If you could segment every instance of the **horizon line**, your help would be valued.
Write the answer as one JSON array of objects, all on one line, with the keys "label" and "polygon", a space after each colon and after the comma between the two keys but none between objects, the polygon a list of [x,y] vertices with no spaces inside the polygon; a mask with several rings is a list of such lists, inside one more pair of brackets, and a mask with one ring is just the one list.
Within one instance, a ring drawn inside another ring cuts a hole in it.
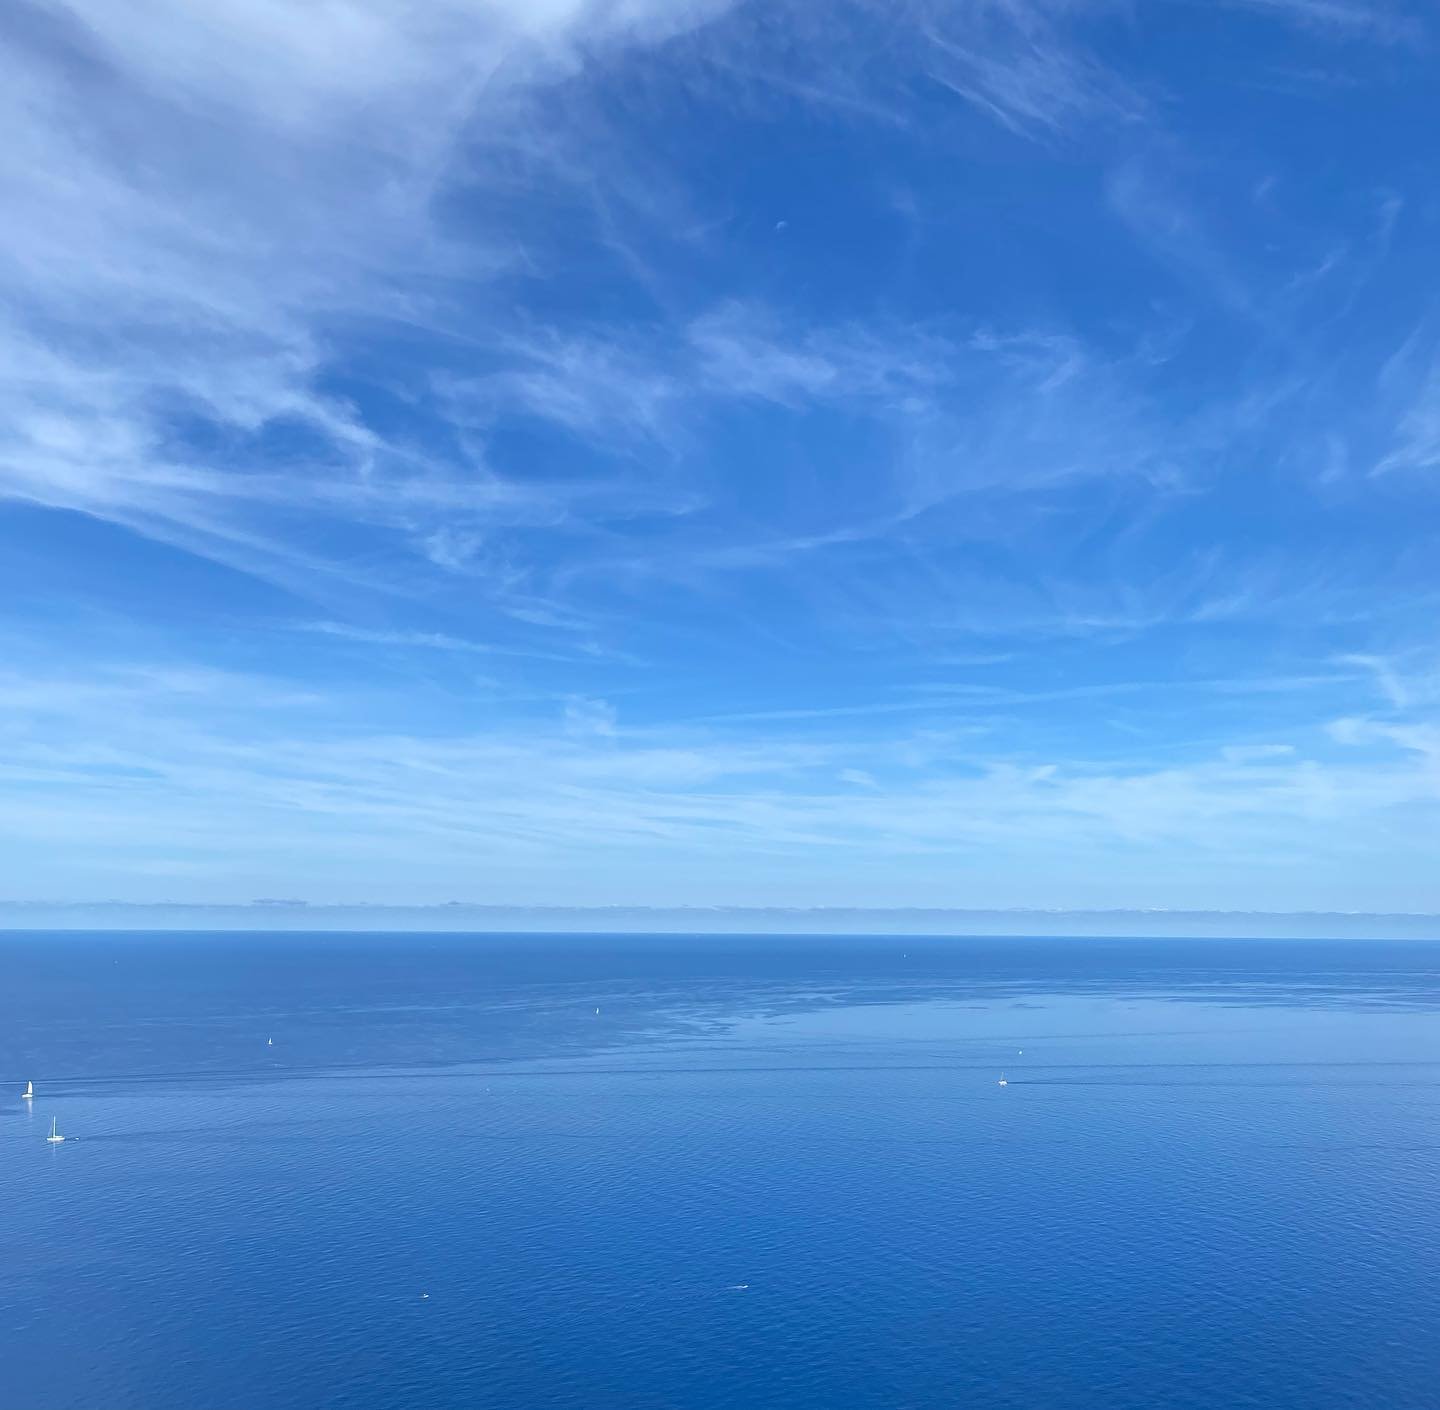
[{"label": "horizon line", "polygon": [[457,902],[411,904],[282,900],[234,902],[0,901],[0,932],[183,931],[223,933],[380,932],[435,934],[754,936],[901,936],[953,938],[1440,940],[1440,915],[1411,912],[1215,910],[1166,908],[903,907],[654,905],[563,906]]},{"label": "horizon line", "polygon": [[830,914],[1100,916],[1194,916],[1329,917],[1440,920],[1440,912],[1325,908],[1274,908],[1167,906],[983,906],[734,904],[693,902],[665,904],[637,902],[593,903],[523,903],[468,901],[380,902],[359,900],[255,899],[247,901],[201,901],[179,900],[132,901],[110,898],[75,900],[54,899],[0,898],[0,911],[33,909],[208,910],[272,913],[289,910],[319,913],[340,910],[397,911],[553,913],[557,912],[611,914],[617,912],[707,914]]}]

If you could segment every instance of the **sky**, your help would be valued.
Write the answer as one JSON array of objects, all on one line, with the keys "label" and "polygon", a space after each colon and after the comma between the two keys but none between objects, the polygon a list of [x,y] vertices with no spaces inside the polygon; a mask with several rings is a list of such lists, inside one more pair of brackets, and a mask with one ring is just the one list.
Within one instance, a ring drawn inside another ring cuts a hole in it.
[{"label": "sky", "polygon": [[366,904],[901,906],[1440,911],[1440,162],[1440,12],[1405,0],[430,0],[13,1],[0,27],[0,900],[237,903],[265,897]]}]

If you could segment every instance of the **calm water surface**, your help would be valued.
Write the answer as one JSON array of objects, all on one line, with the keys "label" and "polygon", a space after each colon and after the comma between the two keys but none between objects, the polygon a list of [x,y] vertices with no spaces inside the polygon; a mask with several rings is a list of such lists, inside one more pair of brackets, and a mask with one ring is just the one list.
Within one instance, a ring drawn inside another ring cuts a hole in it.
[{"label": "calm water surface", "polygon": [[[0,938],[0,1399],[3,1410],[343,1407],[833,1407],[1401,1407],[1440,1405],[1440,944],[1036,940],[10,935]],[[42,1139],[53,1115],[71,1140],[53,1148]]]}]

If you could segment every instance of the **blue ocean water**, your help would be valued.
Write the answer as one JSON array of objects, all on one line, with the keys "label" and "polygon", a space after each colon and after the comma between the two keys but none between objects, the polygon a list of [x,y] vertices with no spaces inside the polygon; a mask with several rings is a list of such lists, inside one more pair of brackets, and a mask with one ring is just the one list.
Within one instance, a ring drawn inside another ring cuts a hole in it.
[{"label": "blue ocean water", "polygon": [[[6,934],[0,938],[0,1400],[5,1410],[455,1407],[1097,1407],[1436,1407],[1440,1394],[1440,944],[1178,941]],[[42,1140],[54,1115],[67,1143]]]}]

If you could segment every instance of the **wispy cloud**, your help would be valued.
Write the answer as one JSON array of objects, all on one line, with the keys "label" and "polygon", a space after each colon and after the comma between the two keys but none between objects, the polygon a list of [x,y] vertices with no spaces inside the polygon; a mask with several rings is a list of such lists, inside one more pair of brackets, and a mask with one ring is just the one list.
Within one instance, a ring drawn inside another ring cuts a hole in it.
[{"label": "wispy cloud", "polygon": [[1062,134],[1073,121],[1137,119],[1147,107],[1138,90],[1097,59],[1087,45],[1082,23],[1111,6],[1077,6],[1062,0],[1024,0],[1020,3],[985,1],[968,7],[932,6],[924,13],[919,29],[929,47],[927,71],[932,79],[1015,133],[1030,137]]},{"label": "wispy cloud", "polygon": [[124,18],[107,5],[79,3],[49,14],[24,6],[7,12],[2,89],[7,140],[0,175],[13,232],[0,263],[6,386],[0,456],[0,495],[88,513],[297,588],[318,575],[352,577],[343,552],[323,552],[286,522],[298,514],[382,530],[418,545],[420,561],[447,562],[439,541],[464,529],[550,520],[564,513],[564,493],[519,486],[473,456],[437,453],[406,435],[377,431],[344,394],[324,387],[334,327],[343,323],[446,325],[456,317],[450,290],[521,266],[527,257],[503,222],[454,238],[434,208],[462,135],[474,125],[498,133],[517,90],[574,72],[583,47],[654,42],[708,17],[714,5],[630,5],[619,11],[572,4],[443,3],[421,13],[390,0],[353,0],[312,16],[221,1],[202,18],[173,4]]},{"label": "wispy cloud", "polygon": [[[1372,476],[1401,471],[1433,472],[1440,468],[1440,364],[1417,376],[1417,385],[1409,401],[1400,411],[1390,448],[1381,455],[1371,470]],[[1393,385],[1399,378],[1393,373],[1388,379]]]},{"label": "wispy cloud", "polygon": [[1165,152],[1127,158],[1110,173],[1107,195],[1112,209],[1150,256],[1184,274],[1189,279],[1200,281],[1234,314],[1256,316],[1255,296],[1225,249],[1215,239],[1192,197],[1186,192],[1179,168],[1183,170],[1183,155],[1174,148]]},{"label": "wispy cloud", "polygon": [[894,408],[916,410],[924,398],[951,379],[955,345],[938,332],[902,327],[791,326],[771,309],[731,300],[695,319],[687,330],[687,340],[696,360],[695,373],[699,384],[714,395],[752,397],[785,405],[803,402],[873,400]]},{"label": "wispy cloud", "polygon": [[[295,624],[297,630],[365,645],[487,656],[502,655],[535,656],[532,651],[476,641],[440,632],[365,628],[339,622],[314,621]],[[570,658],[552,654],[548,659],[562,660]]]},{"label": "wispy cloud", "polygon": [[[1331,734],[1353,758],[1328,756],[1313,727],[1290,740],[1238,741],[1180,763],[1013,757],[985,736],[905,730],[799,739],[753,735],[741,741],[707,732],[624,728],[605,701],[575,697],[549,731],[537,723],[441,737],[357,730],[304,728],[297,713],[279,734],[234,711],[227,693],[206,689],[204,707],[179,713],[173,680],[146,681],[145,709],[115,710],[113,690],[133,692],[134,681],[68,698],[64,727],[39,741],[23,727],[57,690],[9,693],[3,752],[7,802],[0,819],[9,846],[65,853],[94,872],[97,852],[120,868],[138,837],[192,865],[198,886],[211,889],[244,857],[246,895],[262,879],[287,894],[322,891],[363,864],[369,899],[402,899],[413,880],[474,894],[477,860],[485,858],[487,897],[510,901],[542,900],[555,867],[579,867],[566,894],[577,901],[606,901],[635,886],[634,859],[687,856],[688,895],[741,901],[758,894],[725,883],[737,865],[762,871],[781,858],[809,882],[837,879],[860,856],[931,868],[944,859],[1005,858],[999,876],[978,891],[967,881],[947,893],[980,904],[1021,904],[1025,860],[1065,852],[1086,866],[1146,865],[1172,882],[1184,866],[1245,865],[1243,856],[1268,853],[1300,898],[1311,866],[1296,853],[1361,855],[1411,846],[1416,826],[1440,807],[1440,748],[1432,727],[1412,723],[1336,726]],[[135,900],[157,894],[142,876],[123,888]],[[620,881],[605,878],[607,861],[629,859]],[[1381,890],[1360,887],[1354,903],[1376,904]],[[62,855],[44,867],[57,877],[69,864]]]},{"label": "wispy cloud", "polygon": [[589,443],[624,449],[646,441],[680,452],[695,447],[694,425],[712,405],[749,399],[791,408],[812,404],[863,404],[878,412],[913,412],[956,374],[952,364],[960,350],[940,332],[894,324],[830,325],[789,318],[770,306],[732,298],[678,325],[639,324],[580,331],[543,328],[507,334],[494,350],[506,365],[499,371],[472,378],[441,377],[438,382],[456,417],[486,428],[504,420],[532,419],[572,434]]},{"label": "wispy cloud", "polygon": [[1415,42],[1424,38],[1426,29],[1421,10],[1387,0],[1222,0],[1228,8],[1245,9],[1304,27],[1310,31],[1344,40],[1367,38],[1386,43]]},{"label": "wispy cloud", "polygon": [[[310,19],[224,2],[199,23],[166,5],[123,33],[112,10],[87,2],[48,22],[26,9],[10,16],[8,149],[0,170],[15,233],[0,280],[9,297],[0,494],[50,508],[77,510],[269,579],[334,609],[344,593],[410,590],[425,576],[464,578],[517,621],[560,580],[590,579],[615,561],[616,526],[668,517],[678,525],[672,544],[624,548],[631,581],[650,563],[729,571],[895,535],[976,492],[1012,497],[1003,519],[1018,521],[1017,496],[1087,479],[1135,477],[1164,491],[1187,481],[1185,429],[1150,408],[1142,356],[1101,350],[1064,326],[967,327],[902,317],[816,318],[753,296],[681,301],[647,324],[628,316],[548,322],[506,311],[512,291],[561,267],[554,214],[578,201],[584,231],[602,244],[657,236],[668,178],[636,181],[637,143],[584,144],[568,108],[598,67],[673,44],[678,82],[714,99],[703,75],[719,65],[764,87],[777,47],[855,86],[943,87],[1013,131],[1034,134],[1138,110],[1138,98],[1090,51],[1091,30],[1115,14],[1050,0],[844,8],[832,24],[795,5],[768,27],[746,6],[442,3],[422,15],[391,0],[357,0]],[[871,422],[886,442],[867,466],[830,471],[849,512],[780,523],[685,524],[717,504],[713,475],[695,452],[734,404],[800,415],[815,407]],[[335,347],[409,331],[423,341],[418,364],[359,387]],[[1199,237],[1155,227],[1154,202],[1121,171],[1121,205],[1163,245],[1205,251]],[[582,443],[588,457],[516,447],[503,437],[527,421]],[[622,188],[630,234],[602,230],[597,191]],[[643,283],[655,274],[650,256],[623,276]],[[63,120],[83,89],[87,122]],[[865,37],[882,31],[891,41],[877,58]]]},{"label": "wispy cloud", "polygon": [[[462,435],[447,448],[377,425],[329,380],[335,329],[360,322],[459,333],[468,320],[455,291],[535,271],[537,252],[516,204],[579,195],[604,240],[600,181],[626,182],[624,165],[597,172],[597,148],[577,144],[558,108],[533,105],[531,94],[573,82],[589,62],[693,33],[731,8],[720,1],[594,7],[567,0],[541,5],[449,0],[420,12],[391,0],[351,0],[312,16],[220,0],[201,18],[173,3],[123,17],[112,7],[80,0],[51,13],[25,6],[8,11],[3,82],[7,143],[0,173],[12,235],[0,271],[9,316],[0,493],[47,507],[78,510],[300,589],[314,576],[355,580],[344,549],[323,551],[286,521],[299,513],[386,533],[412,545],[412,565],[469,566],[474,542],[492,530],[564,519],[575,485],[517,483]],[[1015,130],[1046,127],[1111,100],[1100,67],[1078,57],[1067,7],[1032,3],[913,7],[897,18],[912,59]],[[676,393],[671,381],[605,345],[576,338],[519,346],[504,332],[510,361],[468,392],[579,429],[665,434]],[[813,348],[761,351],[731,310],[696,322],[689,341],[714,383],[734,393],[782,398],[842,388],[879,371],[859,334],[837,363]],[[757,56],[762,36],[739,18],[702,53]],[[441,205],[453,186],[489,214],[482,225],[448,219]],[[880,17],[858,5],[845,25],[874,26]],[[809,22],[799,9],[787,18],[802,33]]]},{"label": "wispy cloud", "polygon": [[[1317,858],[1347,858],[1355,904],[1377,903],[1394,855],[1423,890],[1422,842],[1435,818],[1432,522],[1440,427],[1428,201],[1414,144],[1432,23],[1417,7],[1372,0],[1242,0],[1187,10],[1198,48],[1148,42],[1164,16],[1106,0],[778,0],[540,0],[340,0],[316,10],[245,0],[125,7],[75,0],[0,12],[0,184],[9,235],[0,254],[0,490],[16,647],[0,687],[0,764],[13,854],[74,884],[164,872],[253,896],[369,877],[380,891],[527,887],[544,900],[562,874],[597,900],[652,879],[685,888],[862,886],[865,857],[885,857],[897,884],[997,888],[987,901],[1017,901],[1041,874],[1076,889],[1153,877],[1159,901],[1233,871],[1261,898],[1271,865],[1301,905]],[[1198,77],[1269,46],[1287,62],[1397,83],[1394,107],[1346,108],[1347,91],[1210,90]],[[1373,147],[1289,142],[1323,99],[1326,134],[1374,123]],[[502,660],[505,691],[476,692],[477,662]],[[95,623],[145,619],[124,649]]]},{"label": "wispy cloud", "polygon": [[[983,0],[959,7],[940,0],[907,0],[899,5],[853,0],[821,9],[793,0],[774,8],[739,7],[722,43],[708,46],[704,56],[712,69],[745,88],[774,91],[829,110],[838,118],[903,126],[914,121],[914,110],[940,95],[959,101],[970,115],[1027,141],[1046,142],[1067,137],[1071,128],[1133,119],[1147,109],[1142,90],[1095,54],[1094,32],[1124,10],[1111,2],[1077,5],[1068,0]],[[765,12],[770,24],[756,21]]]}]

